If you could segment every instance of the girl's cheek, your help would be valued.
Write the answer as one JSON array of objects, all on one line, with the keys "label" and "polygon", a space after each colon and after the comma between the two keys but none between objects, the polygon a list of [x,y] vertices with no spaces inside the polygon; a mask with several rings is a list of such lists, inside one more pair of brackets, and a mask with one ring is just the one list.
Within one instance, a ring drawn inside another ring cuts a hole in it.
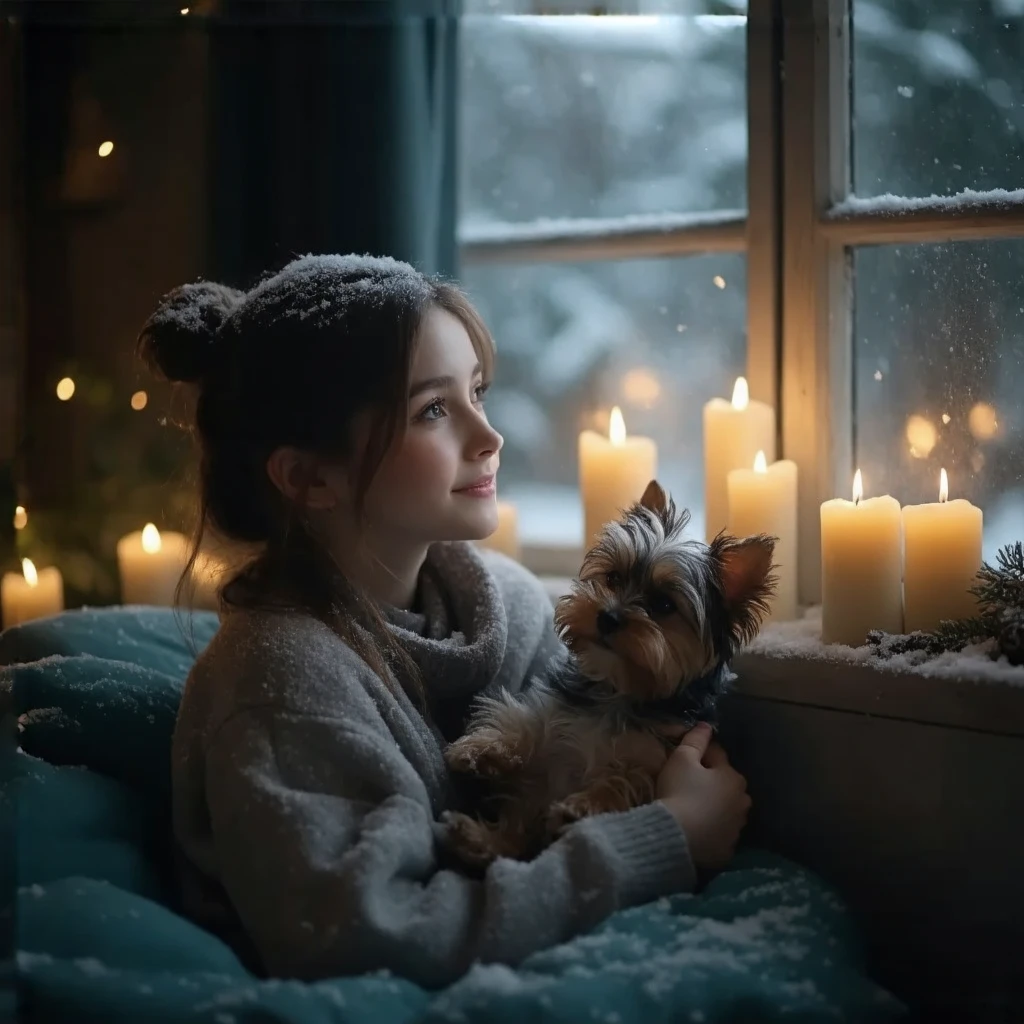
[{"label": "girl's cheek", "polygon": [[454,461],[443,442],[441,431],[434,434],[427,432],[417,433],[413,432],[407,436],[392,462],[388,475],[395,484],[404,490],[435,490],[439,488],[448,489],[447,477],[451,474]]}]

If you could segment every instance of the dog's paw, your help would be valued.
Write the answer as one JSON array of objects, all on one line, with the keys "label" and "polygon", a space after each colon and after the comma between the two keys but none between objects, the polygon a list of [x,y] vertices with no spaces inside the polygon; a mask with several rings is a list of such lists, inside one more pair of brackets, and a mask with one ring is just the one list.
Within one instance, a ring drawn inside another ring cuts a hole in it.
[{"label": "dog's paw", "polygon": [[445,760],[453,772],[476,775],[485,778],[495,778],[513,773],[523,766],[522,757],[513,749],[509,747],[500,733],[493,729],[486,729],[467,734],[450,744],[445,751]]},{"label": "dog's paw", "polygon": [[562,800],[555,802],[549,807],[547,815],[547,829],[549,834],[555,836],[559,835],[571,825],[584,818],[600,812],[593,807],[588,792],[579,792],[571,795]]},{"label": "dog's paw", "polygon": [[450,851],[465,864],[482,868],[487,866],[498,856],[493,831],[486,824],[463,813],[447,811],[440,817],[445,829],[445,843]]}]

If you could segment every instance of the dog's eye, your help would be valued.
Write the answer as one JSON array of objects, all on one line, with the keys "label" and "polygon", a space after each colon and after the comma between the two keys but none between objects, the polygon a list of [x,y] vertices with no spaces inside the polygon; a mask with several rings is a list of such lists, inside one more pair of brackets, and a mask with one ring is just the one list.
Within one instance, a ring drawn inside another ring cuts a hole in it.
[{"label": "dog's eye", "polygon": [[617,588],[623,583],[623,577],[619,572],[613,571],[605,573],[605,579],[606,585],[612,588]]},{"label": "dog's eye", "polygon": [[647,602],[648,607],[651,613],[658,615],[665,615],[673,613],[676,609],[675,604],[671,598],[664,594],[660,593],[655,593],[650,596]]}]

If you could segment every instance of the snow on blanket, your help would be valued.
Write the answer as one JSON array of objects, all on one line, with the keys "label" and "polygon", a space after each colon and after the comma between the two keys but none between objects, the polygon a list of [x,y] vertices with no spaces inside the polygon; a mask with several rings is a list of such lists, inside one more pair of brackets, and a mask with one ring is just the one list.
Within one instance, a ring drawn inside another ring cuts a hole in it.
[{"label": "snow on blanket", "polygon": [[[290,981],[259,981],[246,973],[172,973],[154,963],[153,970],[125,969],[84,954],[61,959],[40,950],[18,952],[18,967],[27,997],[42,1011],[56,1013],[71,1005],[80,1024],[186,1020],[234,1024],[270,1019],[298,1024],[471,1024],[475,1022],[598,1022],[602,1024],[667,1024],[671,1021],[891,1021],[903,1018],[903,1007],[863,974],[846,911],[829,888],[795,865],[767,854],[748,852],[697,896],[677,896],[616,914],[597,930],[531,957],[519,967],[479,963],[451,987],[434,994],[387,973],[309,984]],[[21,907],[29,914],[46,902],[47,887],[35,885],[20,891]],[[74,918],[74,906],[62,910]]]}]

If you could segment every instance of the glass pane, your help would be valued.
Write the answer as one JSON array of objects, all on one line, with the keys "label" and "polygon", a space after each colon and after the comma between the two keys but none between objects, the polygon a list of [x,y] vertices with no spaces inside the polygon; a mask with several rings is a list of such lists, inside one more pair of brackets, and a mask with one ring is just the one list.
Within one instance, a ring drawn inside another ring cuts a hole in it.
[{"label": "glass pane", "polygon": [[[657,3],[656,10],[681,12],[625,16],[540,16],[500,13],[464,16],[462,33],[461,214],[464,226],[565,217],[590,218],[745,207],[747,141],[744,14],[698,14],[703,10],[734,11],[737,5],[677,0]],[[479,1],[471,10],[523,11],[523,3]]]},{"label": "glass pane", "polygon": [[469,268],[462,278],[495,335],[499,351],[496,382],[487,399],[492,421],[505,438],[499,491],[518,506],[524,542],[581,545],[583,532],[577,475],[577,438],[582,428],[607,429],[611,406],[621,406],[628,432],[653,437],[659,447],[659,476],[679,503],[691,509],[693,533],[703,537],[702,404],[713,396],[729,396],[736,376],[745,372],[746,263],[739,253],[673,259]]},{"label": "glass pane", "polygon": [[1024,265],[1024,240],[936,245],[886,246],[855,251],[855,336],[856,458],[864,473],[868,494],[890,493],[905,504],[937,500],[940,468],[948,469],[951,497],[966,497],[985,511],[985,557],[991,557],[1000,545],[1024,536]]},{"label": "glass pane", "polygon": [[899,195],[953,194],[964,189],[1014,188],[1024,183],[1024,2],[1016,0],[853,0],[854,188],[861,197],[890,192]]}]

